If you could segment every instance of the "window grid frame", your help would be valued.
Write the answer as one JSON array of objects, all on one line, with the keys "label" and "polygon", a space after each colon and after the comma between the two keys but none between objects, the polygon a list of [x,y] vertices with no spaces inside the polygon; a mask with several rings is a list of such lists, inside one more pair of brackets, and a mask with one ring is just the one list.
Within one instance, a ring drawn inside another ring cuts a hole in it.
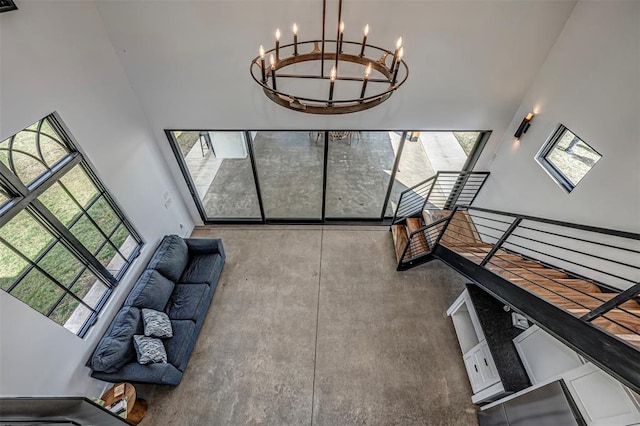
[{"label": "window grid frame", "polygon": [[[95,323],[101,310],[123,277],[140,254],[144,241],[116,203],[94,171],[91,164],[81,151],[56,111],[38,121],[37,130],[27,128],[20,131],[35,132],[37,156],[29,155],[40,163],[43,158],[39,142],[41,130],[45,120],[59,137],[54,137],[46,133],[41,133],[67,148],[68,153],[49,167],[44,163],[47,170],[27,184],[5,164],[0,161],[0,189],[9,199],[0,204],[0,229],[22,212],[26,213],[52,236],[52,241],[45,245],[41,252],[32,260],[9,242],[0,236],[0,243],[28,264],[5,291],[9,294],[34,270],[41,274],[51,283],[62,290],[62,293],[47,310],[45,316],[66,328],[50,317],[68,296],[90,312],[81,327],[77,331],[69,330],[81,338],[85,336],[90,327]],[[69,282],[68,288],[39,264],[57,244],[61,244],[69,253],[82,266]],[[64,224],[37,198],[58,183],[80,211],[68,224]],[[80,167],[91,184],[95,187],[96,193],[84,208],[64,184],[61,179],[75,167]],[[106,288],[104,292],[93,308],[72,290],[87,270]],[[94,253],[90,252],[84,245],[70,230],[84,215],[97,230],[102,240]],[[104,200],[117,220],[113,230],[107,235],[89,213],[89,209],[100,199]],[[115,254],[124,260],[117,273],[110,272],[96,256],[109,244],[115,250]],[[110,239],[122,228],[126,231],[136,244],[127,258],[122,252]],[[17,133],[7,139],[14,140]],[[24,302],[28,306],[40,313],[41,312]]]}]

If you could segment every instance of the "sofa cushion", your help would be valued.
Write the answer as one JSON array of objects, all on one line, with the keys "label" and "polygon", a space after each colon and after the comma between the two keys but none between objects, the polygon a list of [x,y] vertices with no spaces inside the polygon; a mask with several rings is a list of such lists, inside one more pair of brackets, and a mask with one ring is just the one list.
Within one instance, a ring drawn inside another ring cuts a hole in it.
[{"label": "sofa cushion", "polygon": [[209,286],[206,284],[176,284],[174,291],[168,303],[166,311],[170,319],[175,320],[196,320],[200,313],[203,302],[206,302],[206,296],[209,291]]},{"label": "sofa cushion", "polygon": [[173,332],[170,320],[166,313],[155,310],[145,308],[141,310],[144,326],[144,335],[148,337],[163,338],[169,338],[173,336]]},{"label": "sofa cushion", "polygon": [[167,235],[162,241],[148,264],[147,269],[154,269],[158,271],[167,278],[176,283],[186,267],[189,257],[188,248],[184,240],[180,237],[176,235]]},{"label": "sofa cushion", "polygon": [[221,271],[223,264],[223,260],[221,255],[217,253],[213,254],[193,254],[193,252],[183,273],[178,282],[183,283],[205,283],[210,284],[213,282],[217,272]]},{"label": "sofa cushion", "polygon": [[146,270],[140,277],[131,291],[124,304],[126,306],[132,306],[140,308],[146,308],[160,311],[164,310],[174,288],[174,283],[155,270]]},{"label": "sofa cushion", "polygon": [[162,340],[142,335],[134,335],[134,344],[137,354],[138,363],[144,365],[154,363],[167,363],[167,355]]},{"label": "sofa cushion", "polygon": [[182,370],[193,347],[196,338],[195,331],[196,327],[194,322],[190,320],[172,320],[171,324],[174,331],[174,336],[168,339],[164,340],[164,343],[169,363]]},{"label": "sofa cushion", "polygon": [[119,311],[112,323],[96,348],[92,357],[91,364],[93,370],[108,373],[112,373],[117,371],[129,362],[135,359],[135,350],[133,344],[133,335],[142,333],[142,327],[141,314],[139,308],[126,306]]}]

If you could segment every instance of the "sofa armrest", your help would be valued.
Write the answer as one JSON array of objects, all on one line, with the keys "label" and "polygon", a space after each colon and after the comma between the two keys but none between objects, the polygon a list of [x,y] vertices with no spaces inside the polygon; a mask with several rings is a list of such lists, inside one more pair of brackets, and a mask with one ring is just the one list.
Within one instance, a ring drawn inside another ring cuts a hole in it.
[{"label": "sofa armrest", "polygon": [[224,260],[225,258],[225,253],[222,241],[221,239],[201,238],[186,238],[185,241],[188,247],[189,251],[198,254],[206,254],[219,253]]}]

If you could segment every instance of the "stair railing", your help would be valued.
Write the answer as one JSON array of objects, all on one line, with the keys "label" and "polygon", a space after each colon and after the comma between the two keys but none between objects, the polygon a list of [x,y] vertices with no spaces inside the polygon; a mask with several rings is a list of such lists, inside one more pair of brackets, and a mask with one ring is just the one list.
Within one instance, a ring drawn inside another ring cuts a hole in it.
[{"label": "stair railing", "polygon": [[[637,299],[640,294],[640,234],[546,219],[469,206],[456,206],[435,243],[463,256],[472,262],[514,283],[518,282],[531,289],[534,294],[538,290],[581,307],[572,312],[584,322],[588,322],[606,331],[617,330],[616,336],[626,335],[625,342],[640,348],[640,311],[622,306],[627,302]],[[464,214],[475,230],[480,244],[470,244],[469,231],[454,220]],[[571,280],[582,280],[597,286],[606,297],[571,286]],[[510,254],[517,254],[524,262],[514,261]],[[624,320],[612,313],[613,309],[624,314]],[[581,294],[581,301],[572,298],[573,292]],[[561,278],[550,270],[565,274],[568,278]],[[570,294],[560,289],[571,290]]]},{"label": "stair railing", "polygon": [[458,204],[471,205],[487,178],[490,172],[462,171],[440,171],[430,178],[407,189],[401,193],[393,219],[392,224],[400,222],[407,218],[418,215],[425,209],[449,209]]}]

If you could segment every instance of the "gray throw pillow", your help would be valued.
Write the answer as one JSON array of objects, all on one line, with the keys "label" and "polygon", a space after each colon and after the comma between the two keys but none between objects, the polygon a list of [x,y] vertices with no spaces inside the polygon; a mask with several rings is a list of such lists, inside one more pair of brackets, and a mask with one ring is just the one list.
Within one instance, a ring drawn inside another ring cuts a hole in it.
[{"label": "gray throw pillow", "polygon": [[136,349],[138,363],[142,364],[159,363],[167,363],[167,356],[166,351],[162,342],[160,339],[153,338],[141,335],[134,335],[134,345]]},{"label": "gray throw pillow", "polygon": [[163,338],[169,338],[173,336],[172,328],[170,320],[166,313],[150,309],[144,308],[142,310],[142,314],[144,325],[144,335],[148,337]]}]

